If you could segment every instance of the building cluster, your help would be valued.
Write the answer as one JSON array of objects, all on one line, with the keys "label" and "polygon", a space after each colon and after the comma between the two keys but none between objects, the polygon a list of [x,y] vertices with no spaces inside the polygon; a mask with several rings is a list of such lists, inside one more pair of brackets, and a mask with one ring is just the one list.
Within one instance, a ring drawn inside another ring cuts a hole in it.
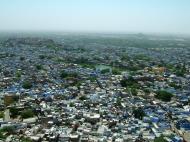
[{"label": "building cluster", "polygon": [[[0,44],[0,124],[0,142],[23,142],[27,141],[42,142],[143,142],[153,142],[157,139],[168,142],[190,142],[190,77],[188,64],[178,63],[181,72],[171,71],[169,67],[156,60],[154,62],[141,55],[133,57],[133,52],[137,51],[131,47],[127,50],[132,50],[128,58],[123,56],[123,52],[124,48],[118,47],[110,47],[110,51],[107,46],[93,44],[83,48],[77,46],[73,43],[72,48],[68,45],[57,44],[52,40],[48,40],[37,38],[14,38],[5,41]],[[102,49],[94,49],[95,46],[102,46]],[[151,50],[146,53],[152,52],[153,48]]]}]

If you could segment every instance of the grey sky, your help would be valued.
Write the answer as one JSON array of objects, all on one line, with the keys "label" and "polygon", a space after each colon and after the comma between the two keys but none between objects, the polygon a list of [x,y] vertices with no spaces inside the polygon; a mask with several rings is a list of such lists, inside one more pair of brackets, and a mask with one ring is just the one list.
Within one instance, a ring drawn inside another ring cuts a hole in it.
[{"label": "grey sky", "polygon": [[84,31],[107,32],[144,32],[167,33],[181,33],[190,34],[190,0],[0,0],[0,30],[7,30],[11,31],[16,30],[23,30],[38,31],[42,30],[49,31]]}]

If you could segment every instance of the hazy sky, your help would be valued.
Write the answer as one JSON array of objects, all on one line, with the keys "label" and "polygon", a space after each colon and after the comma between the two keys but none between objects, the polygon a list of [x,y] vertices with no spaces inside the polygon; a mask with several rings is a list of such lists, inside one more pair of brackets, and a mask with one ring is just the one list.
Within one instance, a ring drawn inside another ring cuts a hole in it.
[{"label": "hazy sky", "polygon": [[103,31],[108,32],[145,32],[168,33],[183,33],[190,34],[190,0],[0,0],[0,30],[10,30],[8,31],[17,30],[32,30],[36,31],[40,30],[55,31],[95,31],[99,32]]}]

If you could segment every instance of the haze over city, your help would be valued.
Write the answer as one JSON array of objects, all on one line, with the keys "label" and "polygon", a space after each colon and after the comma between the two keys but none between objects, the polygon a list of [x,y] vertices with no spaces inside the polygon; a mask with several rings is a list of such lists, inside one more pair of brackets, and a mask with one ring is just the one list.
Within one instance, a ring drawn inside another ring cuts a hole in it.
[{"label": "haze over city", "polygon": [[190,34],[190,7],[190,0],[1,0],[0,5],[0,30],[3,31],[71,31],[104,32],[141,32],[145,33],[149,32],[154,33],[171,33]]},{"label": "haze over city", "polygon": [[0,142],[190,142],[190,19],[190,0],[0,0]]}]

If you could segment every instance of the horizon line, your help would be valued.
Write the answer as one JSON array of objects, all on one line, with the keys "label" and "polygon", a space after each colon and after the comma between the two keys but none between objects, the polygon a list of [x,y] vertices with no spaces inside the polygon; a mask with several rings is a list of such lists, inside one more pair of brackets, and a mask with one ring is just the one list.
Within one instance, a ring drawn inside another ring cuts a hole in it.
[{"label": "horizon line", "polygon": [[16,29],[12,30],[8,30],[0,29],[0,33],[2,34],[3,33],[10,33],[17,34],[21,33],[19,34],[28,33],[26,34],[33,33],[50,33],[54,34],[59,33],[60,35],[60,33],[64,34],[62,33],[69,34],[115,34],[115,35],[119,34],[123,35],[132,34],[136,34],[153,35],[171,35],[169,36],[173,35],[178,36],[176,35],[181,36],[190,36],[190,33],[171,32],[150,32],[146,31],[148,32],[136,31],[110,31],[88,30],[30,30],[28,29],[24,30],[26,29],[19,30],[21,29],[17,30]]}]

